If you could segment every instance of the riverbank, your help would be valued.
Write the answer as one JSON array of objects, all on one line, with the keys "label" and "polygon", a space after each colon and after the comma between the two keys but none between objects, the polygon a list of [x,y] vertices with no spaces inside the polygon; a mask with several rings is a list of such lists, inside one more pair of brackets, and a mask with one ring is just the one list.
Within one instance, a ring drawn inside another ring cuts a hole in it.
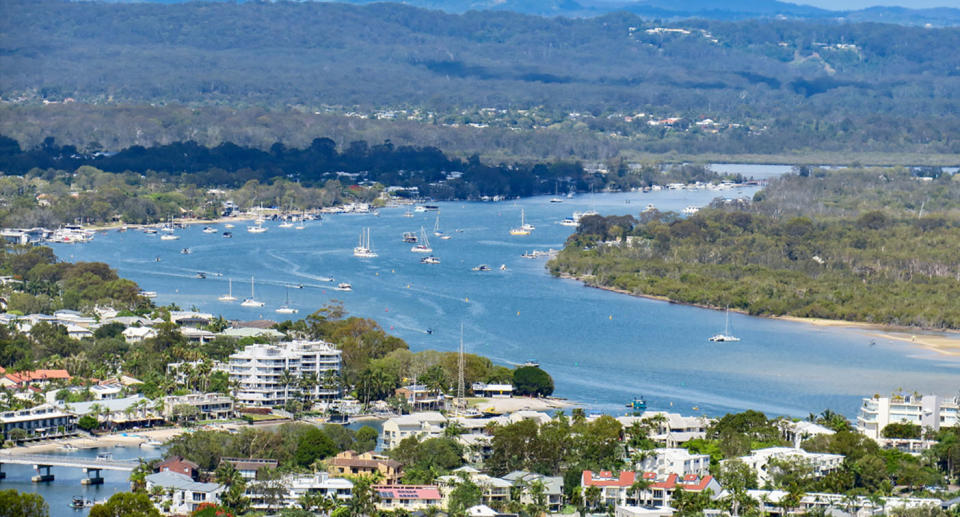
[{"label": "riverbank", "polygon": [[[822,327],[840,327],[864,330],[866,335],[875,338],[887,339],[909,343],[921,348],[951,357],[960,357],[960,332],[939,331],[934,329],[925,329],[873,323],[790,316],[762,315],[752,315],[759,317],[804,323]],[[724,307],[678,301],[662,296],[631,292],[627,290],[611,287],[595,285],[587,283],[588,277],[579,278],[562,272],[558,278],[579,281],[585,286],[637,297],[706,309],[722,311]],[[749,315],[746,311],[738,309],[729,309],[733,312]],[[942,332],[942,334],[927,334],[923,332]]]},{"label": "riverbank", "polygon": [[9,455],[47,453],[61,451],[62,447],[69,445],[78,449],[106,448],[118,446],[123,447],[136,447],[148,442],[164,442],[186,432],[183,428],[162,428],[164,429],[139,430],[128,433],[116,433],[86,437],[77,437],[34,444],[7,449],[3,449],[0,453]]}]

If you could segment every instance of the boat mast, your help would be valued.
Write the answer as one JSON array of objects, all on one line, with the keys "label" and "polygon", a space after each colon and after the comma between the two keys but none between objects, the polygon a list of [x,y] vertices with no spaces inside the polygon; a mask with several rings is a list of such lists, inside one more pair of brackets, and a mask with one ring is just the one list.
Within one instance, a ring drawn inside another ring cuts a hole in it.
[{"label": "boat mast", "polygon": [[464,376],[464,362],[463,339],[463,324],[461,321],[459,350],[458,367],[458,376],[457,399],[456,407],[457,413],[457,417],[461,415],[464,408],[465,385]]}]

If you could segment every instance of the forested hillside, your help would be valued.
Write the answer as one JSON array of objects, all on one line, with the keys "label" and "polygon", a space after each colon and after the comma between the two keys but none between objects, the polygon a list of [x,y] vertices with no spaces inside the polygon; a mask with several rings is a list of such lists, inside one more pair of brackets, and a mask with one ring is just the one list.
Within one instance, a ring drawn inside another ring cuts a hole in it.
[{"label": "forested hillside", "polygon": [[[533,131],[571,120],[570,129],[589,134],[629,136],[636,147],[662,151],[680,147],[671,128],[647,125],[647,119],[630,115],[681,116],[698,137],[737,152],[846,146],[851,149],[886,150],[894,143],[901,150],[956,152],[960,54],[960,30],[914,28],[877,24],[843,24],[778,20],[653,22],[624,12],[588,19],[542,18],[502,12],[472,12],[454,15],[391,4],[360,6],[323,3],[262,3],[108,4],[13,0],[0,7],[0,50],[4,74],[0,75],[0,97],[17,104],[72,100],[99,104],[139,103],[267,106],[283,110],[296,106],[311,112],[321,106],[418,108],[436,115],[424,118],[426,124],[446,123],[442,117],[473,106],[515,110],[510,117],[524,117],[524,110],[543,108],[552,115],[532,122]],[[707,119],[723,121],[723,131],[699,130],[692,122]],[[591,118],[578,124],[578,115]]]},{"label": "forested hillside", "polygon": [[828,173],[822,170],[806,176],[787,175],[757,194],[753,203],[735,208],[723,201],[686,219],[671,213],[585,218],[558,257],[550,263],[551,272],[582,278],[589,285],[613,288],[636,294],[661,296],[675,301],[744,310],[752,314],[787,315],[960,330],[960,253],[960,176],[925,180],[897,170],[866,170]]}]

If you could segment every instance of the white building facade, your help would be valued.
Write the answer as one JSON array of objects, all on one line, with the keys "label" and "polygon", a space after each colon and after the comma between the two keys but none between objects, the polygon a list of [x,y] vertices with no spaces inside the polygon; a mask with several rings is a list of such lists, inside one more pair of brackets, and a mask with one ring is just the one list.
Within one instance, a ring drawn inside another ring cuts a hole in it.
[{"label": "white building facade", "polygon": [[671,473],[676,473],[684,476],[692,474],[699,476],[703,476],[709,473],[710,461],[710,456],[703,454],[691,454],[688,449],[678,448],[659,448],[653,450],[640,462],[636,463],[636,469],[645,472],[654,472],[660,475],[667,475]]},{"label": "white building facade", "polygon": [[944,397],[936,395],[896,395],[889,397],[876,396],[863,399],[857,418],[857,431],[875,440],[882,438],[882,431],[888,425],[894,423],[906,423],[931,428],[936,431],[942,428],[960,425],[960,396],[952,397]]},{"label": "white building facade", "polygon": [[[275,345],[265,344],[250,345],[243,350],[230,356],[228,369],[230,380],[239,383],[236,398],[238,404],[257,407],[281,407],[305,390],[307,399],[314,401],[330,401],[339,397],[340,391],[337,386],[326,383],[325,379],[339,377],[342,365],[341,352],[325,341],[291,341]],[[303,376],[312,379],[310,387],[304,387],[300,380]]]}]

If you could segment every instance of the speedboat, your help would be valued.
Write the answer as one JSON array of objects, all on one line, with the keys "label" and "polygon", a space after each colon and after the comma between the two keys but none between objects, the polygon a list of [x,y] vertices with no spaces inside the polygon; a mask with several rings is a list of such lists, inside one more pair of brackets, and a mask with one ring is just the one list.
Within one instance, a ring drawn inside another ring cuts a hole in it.
[{"label": "speedboat", "polygon": [[213,233],[217,233],[217,229],[213,227],[209,226],[207,226],[203,228],[202,232],[205,233],[211,234]]},{"label": "speedboat", "polygon": [[569,226],[573,227],[578,226],[578,222],[572,217],[566,217],[560,221],[560,224],[564,226]]},{"label": "speedboat", "polygon": [[190,254],[191,252],[190,248],[184,248],[179,252],[182,254]]},{"label": "speedboat", "polygon": [[492,271],[492,270],[489,265],[484,264],[482,264],[472,268],[472,271],[477,271],[481,272]]},{"label": "speedboat", "polygon": [[352,285],[349,283],[345,282],[341,282],[334,289],[340,291],[352,291]]},{"label": "speedboat", "polygon": [[439,258],[431,255],[426,257],[421,258],[420,263],[425,264],[439,264],[440,262]]},{"label": "speedboat", "polygon": [[223,232],[222,236],[224,237],[222,238],[232,238],[232,232],[226,231],[228,232]]},{"label": "speedboat", "polygon": [[404,232],[402,238],[402,242],[409,243],[417,243],[418,239],[415,233],[413,232]]},{"label": "speedboat", "polygon": [[162,240],[167,241],[178,240],[180,237],[176,235],[172,234],[165,234],[160,237],[161,239]]},{"label": "speedboat", "polygon": [[195,276],[195,278],[200,279],[204,279],[206,278],[206,274],[203,272],[198,272]]}]

